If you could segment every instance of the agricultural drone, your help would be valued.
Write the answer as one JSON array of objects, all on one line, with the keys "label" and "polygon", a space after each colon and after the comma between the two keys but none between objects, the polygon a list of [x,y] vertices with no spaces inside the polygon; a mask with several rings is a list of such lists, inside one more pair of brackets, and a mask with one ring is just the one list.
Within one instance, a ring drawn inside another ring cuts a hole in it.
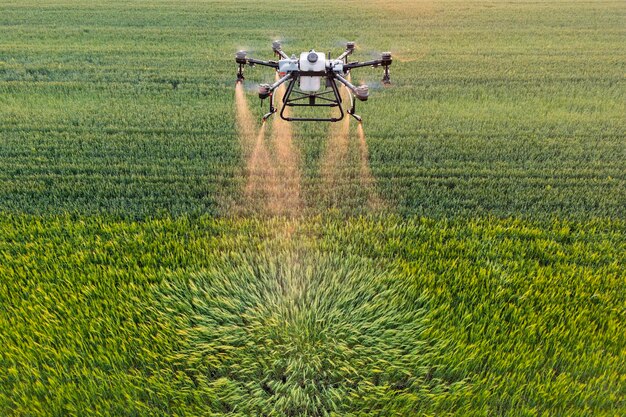
[{"label": "agricultural drone", "polygon": [[[247,51],[238,51],[234,59],[238,65],[237,82],[244,82],[244,65],[254,66],[259,65],[274,68],[279,74],[280,78],[273,84],[260,84],[259,89],[259,98],[263,100],[270,97],[269,112],[262,117],[264,121],[278,110],[274,106],[273,92],[281,85],[288,82],[287,88],[282,100],[281,118],[287,121],[321,121],[336,122],[343,119],[344,111],[341,106],[342,100],[338,90],[337,81],[344,85],[349,92],[350,106],[346,112],[361,122],[361,117],[355,114],[355,97],[361,101],[367,101],[369,94],[369,88],[365,84],[358,86],[353,85],[346,77],[352,69],[363,67],[384,67],[382,82],[386,85],[390,84],[389,67],[392,62],[391,52],[383,52],[380,59],[361,62],[348,62],[348,57],[355,51],[355,42],[347,42],[345,51],[335,59],[313,50],[301,53],[299,58],[294,55],[290,57],[282,50],[280,42],[274,40],[272,47],[275,55],[281,59],[265,61],[247,57]],[[338,107],[340,112],[339,117],[292,117],[285,114],[286,107]],[[326,80],[322,89],[322,79]]]}]

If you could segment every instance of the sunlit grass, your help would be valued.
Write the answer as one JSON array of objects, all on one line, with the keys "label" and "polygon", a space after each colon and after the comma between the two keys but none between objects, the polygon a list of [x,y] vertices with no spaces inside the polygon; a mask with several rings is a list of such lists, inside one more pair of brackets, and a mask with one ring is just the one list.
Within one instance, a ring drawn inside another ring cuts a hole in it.
[{"label": "sunlit grass", "polygon": [[164,219],[136,223],[88,217],[82,219],[9,216],[0,223],[0,273],[5,279],[0,292],[4,309],[0,311],[1,367],[8,376],[0,385],[0,410],[11,415],[115,414],[143,415],[210,412],[243,416],[265,413],[280,415],[383,415],[499,413],[509,415],[540,413],[576,415],[620,414],[620,381],[624,369],[623,288],[626,226],[621,222],[604,221],[539,223],[490,219],[468,221],[387,218],[283,220]]}]

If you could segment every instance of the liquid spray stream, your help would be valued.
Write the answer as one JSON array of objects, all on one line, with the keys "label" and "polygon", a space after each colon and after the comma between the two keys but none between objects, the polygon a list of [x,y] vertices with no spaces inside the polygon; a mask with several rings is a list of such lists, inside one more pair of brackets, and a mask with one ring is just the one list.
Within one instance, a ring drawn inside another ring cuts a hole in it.
[{"label": "liquid spray stream", "polygon": [[277,175],[265,142],[266,124],[263,123],[257,133],[256,123],[248,104],[242,83],[237,83],[235,90],[235,99],[237,119],[237,124],[242,151],[246,162],[246,183],[244,191],[244,199],[238,207],[238,211],[257,213],[275,214],[278,210],[276,200],[278,193]]},{"label": "liquid spray stream", "polygon": [[245,195],[250,210],[272,215],[281,213],[281,204],[277,197],[279,196],[279,190],[276,170],[268,150],[265,143],[266,123],[263,122],[257,136],[255,145],[252,153],[248,161],[248,178]]},{"label": "liquid spray stream", "polygon": [[[278,200],[281,204],[285,213],[290,214],[297,214],[301,208],[301,175],[299,167],[300,163],[300,156],[294,146],[291,125],[282,119],[276,114],[273,119],[272,128],[275,150],[275,159],[280,181],[279,190],[280,194]],[[281,103],[285,88],[284,85],[275,91],[274,95],[274,99],[277,106],[281,106]],[[277,71],[275,78],[277,80],[280,78]],[[288,115],[288,108],[286,111]]]},{"label": "liquid spray stream", "polygon": [[[341,189],[341,184],[347,182],[342,174],[345,170],[349,147],[350,125],[351,116],[346,115],[343,120],[331,127],[327,147],[324,153],[321,165],[321,186],[323,187],[320,194],[325,197],[328,206],[335,208],[341,207],[343,199],[345,196]],[[341,91],[342,100],[346,104],[350,99],[346,87],[342,86]],[[350,73],[346,77],[350,81]]]},{"label": "liquid spray stream", "polygon": [[[293,144],[292,125],[275,115],[272,121],[271,132],[273,149],[268,149],[266,137],[268,127],[265,122],[257,129],[242,83],[238,83],[235,92],[237,123],[242,151],[246,162],[246,181],[240,211],[244,213],[257,213],[273,215],[298,215],[303,209],[301,191],[301,156]],[[351,117],[346,116],[342,121],[331,125],[331,134],[320,164],[321,176],[319,196],[325,207],[351,211],[360,210],[367,206],[371,209],[380,209],[383,205],[375,190],[375,181],[371,172],[367,145],[362,124],[358,124],[357,129],[358,141],[350,142],[350,129]],[[284,86],[274,92],[275,103],[280,106],[284,90]],[[350,99],[347,89],[342,87],[341,92],[344,103],[348,103]]]},{"label": "liquid spray stream", "polygon": [[237,126],[239,130],[239,136],[242,147],[247,156],[252,149],[253,144],[254,146],[256,135],[256,123],[254,122],[254,118],[249,108],[243,85],[241,82],[237,82],[235,89],[235,100],[236,108]]}]

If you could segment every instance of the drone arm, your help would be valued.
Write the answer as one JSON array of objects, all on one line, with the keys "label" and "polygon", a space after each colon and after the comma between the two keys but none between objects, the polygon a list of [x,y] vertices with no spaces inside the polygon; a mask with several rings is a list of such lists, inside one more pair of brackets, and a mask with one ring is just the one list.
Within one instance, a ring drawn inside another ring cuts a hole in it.
[{"label": "drone arm", "polygon": [[263,121],[267,120],[272,114],[276,112],[274,105],[274,97],[272,94],[274,90],[287,81],[291,80],[294,74],[288,73],[271,85],[267,84],[261,84],[259,87],[259,97],[262,101],[270,96],[270,109],[268,113],[263,116]]},{"label": "drone arm", "polygon": [[389,68],[392,62],[392,57],[390,52],[383,52],[381,59],[373,60],[362,62],[357,62],[359,61],[344,64],[343,68],[345,74],[352,69],[357,68],[369,66],[376,67],[383,66],[384,68],[383,83],[387,85],[390,83]]},{"label": "drone arm", "polygon": [[364,85],[357,87],[355,86],[346,79],[339,74],[335,74],[335,78],[353,92],[353,93],[358,99],[362,101],[366,101],[368,97],[369,93],[368,87]]},{"label": "drone arm", "polygon": [[238,65],[237,78],[237,82],[241,82],[245,79],[244,74],[244,67],[246,64],[251,66],[258,65],[266,66],[278,69],[279,66],[277,61],[265,61],[252,58],[248,58],[246,51],[241,50],[237,52],[235,56],[235,60]]},{"label": "drone arm", "polygon": [[269,85],[270,84],[261,84],[259,87],[259,99],[263,100],[271,95],[274,90],[284,83],[292,78],[294,74],[288,73],[278,80],[273,84]]},{"label": "drone arm", "polygon": [[361,62],[357,61],[351,62],[347,64],[344,64],[344,72],[355,68],[366,67],[370,66],[375,67],[382,65],[383,65],[383,60],[381,59],[376,59],[378,60],[373,60]]},{"label": "drone arm", "polygon": [[271,67],[277,69],[278,69],[278,62],[276,61],[266,61],[260,60],[253,58],[247,58],[245,62],[249,65],[258,65]]},{"label": "drone arm", "polygon": [[352,42],[347,42],[346,46],[346,50],[336,59],[339,60],[344,60],[347,65],[347,56],[351,55],[354,52],[355,48],[355,42],[351,41]]},{"label": "drone arm", "polygon": [[289,56],[283,51],[279,49],[279,50],[274,49],[274,52],[279,55],[282,59],[289,59]]},{"label": "drone arm", "polygon": [[335,78],[343,84],[349,89],[352,91],[355,91],[356,87],[346,79],[340,75],[339,74],[335,74]]},{"label": "drone arm", "polygon": [[272,42],[272,48],[275,54],[283,59],[289,59],[288,55],[282,50],[281,42],[278,40],[276,40]]},{"label": "drone arm", "polygon": [[337,57],[337,60],[344,60],[347,56],[352,54],[354,50],[352,49],[346,49],[341,55]]},{"label": "drone arm", "polygon": [[290,73],[288,73],[278,80],[273,84],[270,87],[270,92],[272,92],[281,85],[292,78],[294,76]]}]

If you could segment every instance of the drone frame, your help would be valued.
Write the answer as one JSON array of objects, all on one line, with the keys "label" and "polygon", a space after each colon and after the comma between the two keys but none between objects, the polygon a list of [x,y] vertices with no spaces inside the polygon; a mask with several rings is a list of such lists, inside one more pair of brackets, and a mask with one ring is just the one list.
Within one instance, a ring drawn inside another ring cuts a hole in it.
[{"label": "drone frame", "polygon": [[[350,106],[346,112],[359,121],[363,120],[356,112],[356,102],[355,97],[361,101],[367,101],[370,92],[366,85],[356,86],[345,78],[352,69],[364,67],[384,67],[384,73],[382,81],[385,85],[390,83],[389,66],[392,62],[391,53],[385,51],[380,59],[361,62],[357,61],[348,62],[348,57],[355,51],[355,42],[347,42],[345,51],[336,60],[331,60],[329,52],[327,62],[329,63],[323,71],[302,71],[298,68],[279,73],[282,77],[272,84],[262,84],[259,88],[259,96],[261,100],[269,98],[269,112],[262,117],[264,121],[279,110],[274,105],[274,91],[284,83],[288,83],[285,94],[282,98],[282,107],[279,114],[282,119],[288,121],[305,121],[336,122],[342,120],[345,115],[342,105],[343,100],[337,85],[337,81],[347,87]],[[289,107],[339,107],[339,117],[293,117],[285,115],[285,110]],[[252,66],[258,65],[270,67],[280,72],[279,60],[260,60],[247,57],[246,51],[238,51],[235,59],[238,65],[237,82],[244,82],[244,65]],[[315,92],[304,92],[296,88],[300,76],[315,76],[325,78],[326,82],[324,90]],[[290,60],[287,54],[283,51],[279,42],[275,41],[272,46],[275,55],[284,60]]]}]

